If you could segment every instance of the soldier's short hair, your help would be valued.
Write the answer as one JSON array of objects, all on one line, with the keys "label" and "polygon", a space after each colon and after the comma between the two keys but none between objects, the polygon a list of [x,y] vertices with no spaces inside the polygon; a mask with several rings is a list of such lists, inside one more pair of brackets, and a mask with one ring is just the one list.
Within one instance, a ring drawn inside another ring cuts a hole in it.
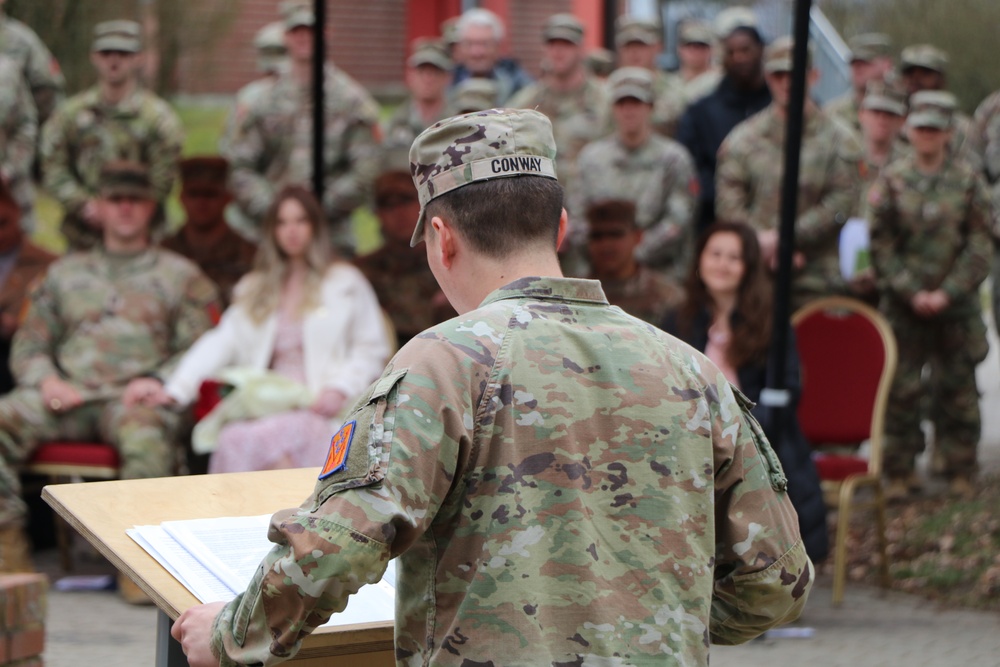
[{"label": "soldier's short hair", "polygon": [[589,225],[597,225],[609,223],[625,223],[631,226],[636,226],[636,206],[632,201],[620,199],[599,200],[588,206],[585,216]]},{"label": "soldier's short hair", "polygon": [[481,26],[488,27],[493,31],[494,39],[498,42],[503,41],[505,34],[505,28],[503,23],[499,16],[490,10],[479,8],[473,8],[464,12],[458,20],[456,27],[456,32],[459,40],[462,39],[467,28],[473,26]]}]

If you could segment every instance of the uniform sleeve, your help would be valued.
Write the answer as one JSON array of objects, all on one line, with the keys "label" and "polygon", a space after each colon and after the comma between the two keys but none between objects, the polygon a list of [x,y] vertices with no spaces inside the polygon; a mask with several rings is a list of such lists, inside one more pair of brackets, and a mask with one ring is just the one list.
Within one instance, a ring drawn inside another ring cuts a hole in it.
[{"label": "uniform sleeve", "polygon": [[65,85],[65,81],[57,61],[49,50],[37,36],[32,35],[28,42],[28,56],[25,66],[25,74],[28,85],[41,122],[49,118],[55,109],[58,103],[62,101]]},{"label": "uniform sleeve", "polygon": [[60,107],[43,126],[41,148],[43,179],[46,190],[59,202],[68,214],[76,214],[92,196],[75,175],[72,170],[69,146],[73,123],[73,112],[65,107]]},{"label": "uniform sleeve", "polygon": [[[276,544],[246,591],[224,608],[214,624],[212,645],[223,667],[234,665],[271,665],[296,653],[302,638],[345,607],[349,596],[365,584],[379,581],[390,559],[413,546],[430,527],[452,485],[461,477],[459,460],[468,453],[469,437],[460,415],[473,409],[456,393],[454,383],[436,370],[453,364],[419,343],[405,349],[422,353],[421,370],[390,367],[360,402],[336,438],[349,443],[345,469],[319,481],[312,496],[298,509],[274,515],[269,536]],[[350,439],[341,436],[354,423]]]},{"label": "uniform sleeve", "polygon": [[211,329],[218,320],[221,312],[221,306],[216,286],[198,270],[186,280],[183,292],[176,306],[172,327],[170,346],[171,355],[158,369],[158,376],[165,379],[172,374],[184,355],[204,333]]},{"label": "uniform sleeve", "polygon": [[878,177],[869,190],[867,202],[870,213],[871,256],[881,289],[894,293],[898,299],[908,303],[921,288],[920,280],[906,268],[906,264],[896,249],[896,244],[902,234],[908,233],[899,228],[899,212],[895,201],[892,183],[884,174]]},{"label": "uniform sleeve", "polygon": [[344,139],[347,164],[327,185],[324,195],[324,210],[334,219],[347,217],[355,208],[365,203],[378,170],[379,148],[376,138],[377,130],[377,116],[369,107],[375,104],[366,97],[358,100],[353,119]]},{"label": "uniform sleeve", "polygon": [[266,151],[266,140],[258,117],[251,108],[236,108],[233,133],[230,140],[220,145],[220,152],[231,164],[230,188],[236,202],[249,217],[257,221],[262,220],[271,204],[275,194],[275,185],[258,171],[258,165],[263,164]]},{"label": "uniform sleeve", "polygon": [[50,376],[62,376],[55,362],[56,347],[64,335],[65,327],[59,313],[58,284],[50,272],[31,295],[29,307],[24,320],[16,331],[13,339],[10,360],[11,369],[18,385],[22,387],[38,387],[42,380]]},{"label": "uniform sleeve", "polygon": [[17,81],[16,86],[15,103],[4,121],[6,128],[7,143],[5,149],[3,171],[8,178],[19,178],[29,177],[35,156],[36,144],[38,132],[38,118],[34,102],[24,81]]},{"label": "uniform sleeve", "polygon": [[796,514],[785,491],[787,483],[776,456],[750,410],[751,403],[739,394],[735,395],[724,380],[720,385],[720,422],[715,427],[716,499],[716,538],[715,587],[711,610],[710,636],[713,642],[720,644],[738,644],[754,638],[770,628],[795,620],[804,608],[815,574],[799,534]]},{"label": "uniform sleeve", "polygon": [[644,231],[642,241],[635,251],[638,261],[650,266],[669,266],[680,267],[686,263],[692,234],[692,223],[696,204],[697,180],[692,160],[685,150],[679,148],[662,168],[662,176],[659,188],[663,202],[659,217],[651,221]]},{"label": "uniform sleeve", "polygon": [[835,238],[842,226],[856,211],[862,185],[862,172],[863,156],[860,144],[853,133],[844,132],[834,136],[836,145],[835,153],[824,180],[824,191],[818,203],[801,213],[796,220],[795,243],[800,248],[807,249],[813,246],[828,247],[831,238]]},{"label": "uniform sleeve", "polygon": [[983,180],[974,174],[967,197],[967,215],[963,222],[965,242],[961,250],[955,259],[952,269],[942,283],[941,287],[953,302],[960,297],[974,293],[989,274],[993,255],[993,238],[991,234],[992,213],[990,197]]},{"label": "uniform sleeve", "polygon": [[747,166],[742,157],[743,149],[732,133],[722,144],[718,153],[715,181],[715,204],[716,220],[750,224],[749,185],[751,181],[751,175]]},{"label": "uniform sleeve", "polygon": [[149,175],[157,200],[162,202],[168,197],[173,187],[177,171],[177,165],[182,151],[184,136],[183,128],[177,114],[165,103],[156,104],[155,117],[151,119],[153,128],[152,139],[147,149],[148,153]]}]

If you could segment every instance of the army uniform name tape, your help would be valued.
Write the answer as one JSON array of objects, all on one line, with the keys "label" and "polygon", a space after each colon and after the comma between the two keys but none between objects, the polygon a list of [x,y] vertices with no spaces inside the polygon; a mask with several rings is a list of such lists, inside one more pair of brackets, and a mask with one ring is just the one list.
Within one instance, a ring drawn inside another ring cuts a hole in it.
[{"label": "army uniform name tape", "polygon": [[420,188],[424,205],[431,198],[430,193],[436,197],[462,186],[478,181],[501,177],[517,175],[536,175],[556,179],[555,165],[550,158],[534,155],[515,154],[481,159],[449,170],[428,180],[431,187],[424,185]]}]

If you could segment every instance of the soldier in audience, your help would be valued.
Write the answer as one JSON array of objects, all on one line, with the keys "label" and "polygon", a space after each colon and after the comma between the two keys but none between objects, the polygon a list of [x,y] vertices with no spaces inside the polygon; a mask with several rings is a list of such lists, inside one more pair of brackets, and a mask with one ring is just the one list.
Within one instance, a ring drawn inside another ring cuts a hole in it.
[{"label": "soldier in audience", "polygon": [[497,107],[497,86],[493,80],[481,78],[470,78],[457,85],[453,90],[451,105],[454,115],[458,115]]},{"label": "soldier in audience", "polygon": [[601,48],[596,48],[588,51],[585,59],[585,63],[588,70],[595,78],[601,81],[606,81],[616,66],[616,57],[613,51]]},{"label": "soldier in audience", "polygon": [[958,101],[954,94],[943,90],[923,90],[912,94],[909,99],[909,109],[910,113],[928,110],[935,110],[943,112],[952,119],[951,124],[949,150],[953,156],[966,161],[977,171],[981,171],[983,167],[982,155],[976,149],[975,131],[972,119],[958,110]]},{"label": "soldier in audience", "polygon": [[633,17],[625,15],[617,19],[615,41],[618,52],[618,67],[639,67],[649,71],[652,79],[655,98],[653,117],[653,124],[657,131],[665,136],[674,136],[677,123],[685,107],[685,99],[682,81],[678,78],[669,75],[658,67],[657,58],[662,50],[662,31],[658,22]]},{"label": "soldier in audience", "polygon": [[[230,188],[242,212],[259,226],[278,189],[289,184],[310,185],[312,178],[312,141],[313,127],[311,90],[315,19],[311,3],[294,0],[282,4],[289,62],[267,94],[256,99],[243,110],[231,141],[219,147],[231,166]],[[366,200],[378,162],[378,104],[358,83],[334,65],[326,64],[325,87],[326,124],[325,129],[325,190],[322,203],[334,246],[344,255],[353,255],[354,241],[349,222],[351,213]]]},{"label": "soldier in audience", "polygon": [[[0,48],[0,179],[15,199],[20,210],[20,223],[26,232],[31,233],[35,229],[34,206],[35,193],[31,175],[37,147],[38,121],[35,104],[17,62],[3,53]],[[0,27],[3,20],[0,13]]]},{"label": "soldier in audience", "polygon": [[974,147],[983,160],[983,172],[991,189],[991,197],[993,204],[993,221],[994,253],[993,268],[991,272],[992,280],[992,311],[997,331],[1000,331],[1000,90],[992,94],[981,103],[975,112],[973,132]]},{"label": "soldier in audience", "polygon": [[899,140],[899,134],[903,127],[907,113],[907,101],[905,92],[891,83],[876,80],[868,84],[867,90],[859,106],[858,116],[863,144],[866,167],[865,174],[866,186],[875,181],[881,169],[903,156],[905,148]]},{"label": "soldier in audience", "polygon": [[11,365],[18,386],[0,400],[0,571],[31,570],[28,548],[22,528],[26,515],[14,466],[28,458],[38,443],[57,438],[106,441],[120,451],[122,478],[159,477],[173,475],[176,458],[174,436],[182,417],[177,412],[155,407],[148,402],[184,351],[211,326],[220,313],[215,288],[194,264],[174,253],[150,246],[150,227],[156,207],[156,192],[147,168],[135,162],[107,163],[100,174],[96,207],[103,243],[92,250],[72,253],[52,264],[44,280],[31,295],[31,304],[13,342]]},{"label": "soldier in audience", "polygon": [[645,68],[625,67],[615,71],[609,80],[615,130],[612,135],[588,144],[580,154],[578,165],[579,175],[567,195],[567,208],[571,216],[571,245],[582,247],[587,228],[585,216],[591,205],[602,200],[629,200],[635,205],[635,221],[643,233],[636,249],[636,260],[651,268],[679,279],[684,274],[691,244],[697,180],[692,161],[686,150],[678,143],[654,132],[652,122],[654,99],[651,74]]},{"label": "soldier in audience", "polygon": [[680,64],[677,74],[681,82],[684,98],[685,107],[711,93],[718,85],[722,76],[722,70],[713,63],[713,55],[715,40],[711,27],[699,21],[689,19],[684,21],[678,28],[678,46],[677,51]]},{"label": "soldier in audience", "polygon": [[[979,284],[988,276],[992,254],[990,203],[985,185],[977,171],[948,151],[952,118],[949,112],[936,107],[910,112],[906,126],[913,152],[885,168],[869,192],[868,203],[871,210],[872,256],[882,294],[881,307],[893,327],[898,343],[899,361],[890,396],[885,427],[884,474],[889,478],[888,497],[899,499],[922,487],[914,463],[926,444],[921,430],[922,400],[930,392],[929,410],[935,433],[935,447],[952,492],[966,496],[972,492],[971,482],[977,468],[977,446],[980,436],[979,396],[975,376],[975,366],[985,358],[988,348],[978,293]],[[927,363],[931,371],[925,382],[922,376]]]},{"label": "soldier in audience", "polygon": [[508,106],[515,108],[537,109],[551,120],[558,149],[557,166],[560,181],[567,187],[571,185],[576,175],[576,159],[580,151],[587,143],[603,136],[609,131],[609,101],[605,87],[588,73],[584,65],[583,39],[584,27],[574,15],[558,14],[547,18],[543,29],[544,53],[547,70],[544,79],[527,87],[509,101]]},{"label": "soldier in audience", "polygon": [[382,133],[387,144],[409,144],[424,129],[448,116],[448,101],[446,93],[452,76],[452,62],[442,42],[429,40],[415,40],[412,56],[407,60],[406,82],[410,95],[396,110],[387,123]]},{"label": "soldier in audience", "polygon": [[891,41],[888,36],[880,33],[867,33],[857,35],[849,40],[851,76],[852,86],[850,90],[827,104],[824,110],[831,116],[837,118],[859,132],[862,130],[859,118],[859,112],[869,84],[876,81],[884,81],[893,68],[893,61],[891,55]]},{"label": "soldier in audience", "polygon": [[217,156],[187,158],[180,162],[181,192],[179,197],[186,216],[184,225],[173,235],[161,241],[160,246],[192,260],[217,285],[224,307],[231,301],[233,288],[242,276],[252,268],[257,246],[236,233],[226,222],[225,211],[232,198],[227,187],[229,168],[225,159]]},{"label": "soldier in audience", "polygon": [[61,103],[43,128],[41,145],[44,181],[47,191],[62,205],[64,212],[61,229],[71,249],[89,249],[100,241],[102,220],[97,211],[97,191],[100,172],[106,161],[126,159],[144,164],[148,167],[156,203],[162,204],[173,188],[183,137],[180,120],[166,101],[140,86],[138,80],[141,46],[139,24],[132,21],[118,20],[100,23],[95,27],[91,58],[98,75],[97,85]]},{"label": "soldier in audience", "polygon": [[47,120],[63,97],[65,82],[58,63],[48,48],[33,30],[23,23],[8,16],[3,10],[7,0],[0,0],[0,53],[14,60],[29,89],[37,111],[39,125]]},{"label": "soldier in audience", "polygon": [[[860,142],[850,129],[827,115],[811,101],[806,104],[799,180],[798,213],[795,223],[795,274],[793,280],[793,306],[797,308],[813,298],[846,292],[839,264],[839,238],[841,227],[857,210],[861,192],[864,158]],[[773,102],[767,109],[734,128],[719,150],[716,197],[716,215],[720,221],[745,223],[757,231],[764,265],[776,269],[787,108],[789,103],[793,45],[791,38],[784,37],[774,41],[766,50],[764,67]],[[808,75],[810,86],[816,82],[819,73],[811,68]]]},{"label": "soldier in audience", "polygon": [[599,201],[592,204],[586,209],[588,258],[591,269],[590,279],[598,280],[610,304],[619,307],[627,313],[658,327],[666,315],[683,301],[683,291],[677,282],[645,266],[636,260],[637,249],[641,246],[643,231],[636,223],[636,206],[632,201],[618,199]]}]

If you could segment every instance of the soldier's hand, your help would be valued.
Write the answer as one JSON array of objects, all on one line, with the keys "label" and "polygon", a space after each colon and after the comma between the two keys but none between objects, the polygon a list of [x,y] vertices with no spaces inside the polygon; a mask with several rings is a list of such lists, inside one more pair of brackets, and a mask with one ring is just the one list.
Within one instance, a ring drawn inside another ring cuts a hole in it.
[{"label": "soldier's hand", "polygon": [[40,389],[44,403],[52,412],[59,413],[67,411],[77,407],[82,404],[82,397],[74,386],[55,376],[51,376],[42,381]]},{"label": "soldier's hand", "polygon": [[180,643],[190,667],[217,667],[221,661],[213,655],[211,648],[211,636],[214,619],[226,604],[222,602],[216,602],[190,608],[181,615],[174,624],[171,630],[171,636]]},{"label": "soldier's hand", "polygon": [[341,411],[346,401],[346,396],[338,390],[326,388],[322,390],[319,396],[310,408],[311,411],[327,418],[333,418]]},{"label": "soldier's hand", "polygon": [[940,289],[938,289],[929,293],[926,298],[927,307],[931,315],[937,315],[946,309],[950,304],[950,298],[946,292]]},{"label": "soldier's hand", "polygon": [[921,317],[929,317],[935,314],[932,305],[930,291],[922,290],[916,293],[911,299],[910,305],[914,312]]},{"label": "soldier's hand", "polygon": [[[127,409],[141,404],[150,407],[155,407],[169,402],[170,398],[164,393],[162,382],[156,378],[146,377],[138,377],[129,382],[122,396],[122,402]],[[162,400],[165,395],[167,400]]]}]

